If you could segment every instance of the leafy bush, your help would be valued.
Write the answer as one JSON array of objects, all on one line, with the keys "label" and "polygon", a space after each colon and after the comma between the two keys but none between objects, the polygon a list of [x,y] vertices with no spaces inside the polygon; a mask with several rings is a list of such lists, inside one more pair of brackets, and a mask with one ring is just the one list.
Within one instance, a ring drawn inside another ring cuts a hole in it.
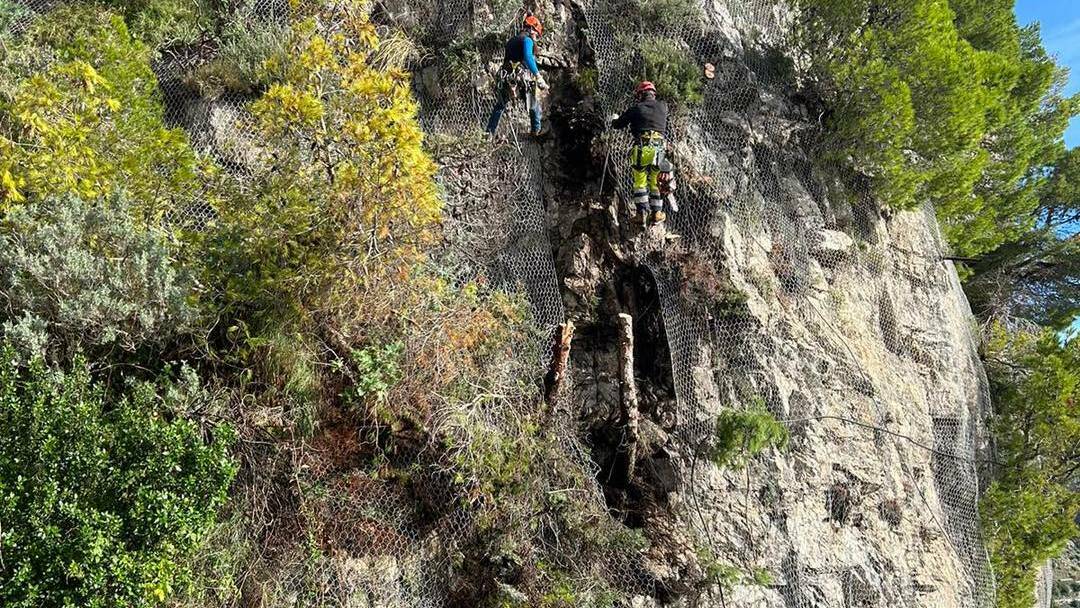
[{"label": "leafy bush", "polygon": [[691,105],[699,104],[703,99],[702,86],[703,76],[701,70],[687,49],[674,40],[666,38],[647,38],[640,43],[638,50],[642,63],[640,80],[652,80],[656,86],[659,97],[669,101]]},{"label": "leafy bush", "polygon": [[700,3],[695,0],[625,0],[616,4],[615,9],[623,19],[628,19],[634,23],[639,31],[657,31],[672,32],[693,24],[702,17]]},{"label": "leafy bush", "polygon": [[568,572],[555,565],[540,561],[536,565],[539,576],[539,585],[543,590],[538,603],[530,604],[507,602],[506,608],[529,605],[538,608],[613,608],[619,605],[620,595],[604,587],[603,582],[590,580],[585,585],[573,575],[580,574]]},{"label": "leafy bush", "polygon": [[0,211],[28,200],[73,193],[89,201],[124,189],[145,220],[154,220],[166,210],[203,195],[208,181],[204,164],[193,152],[182,132],[165,128],[156,78],[150,67],[150,50],[132,37],[122,19],[98,8],[79,5],[58,8],[36,21],[19,39],[13,51],[0,59],[0,131]]},{"label": "leafy bush", "polygon": [[154,48],[176,44],[191,44],[197,42],[201,33],[209,29],[209,18],[211,14],[208,0],[104,0],[103,4],[121,12],[134,33],[139,39]]},{"label": "leafy bush", "polygon": [[29,14],[29,11],[19,3],[8,0],[0,0],[0,41],[9,35],[12,28]]},{"label": "leafy bush", "polygon": [[985,494],[980,503],[983,527],[995,577],[998,608],[1030,608],[1035,592],[1036,575],[1047,559],[1057,557],[1077,533],[1074,519],[1080,506],[1080,497],[1059,484],[1045,483],[1045,480],[1031,479],[1019,484],[995,482]]},{"label": "leafy bush", "polygon": [[1054,332],[1048,331],[1042,335],[1017,333],[1009,334],[1000,325],[994,329],[987,348],[988,369],[995,399],[995,413],[992,425],[1000,464],[995,481],[981,501],[982,524],[995,574],[1000,608],[1030,607],[1037,570],[1046,559],[1056,556],[1079,531],[1074,521],[1080,511],[1080,494],[1070,489],[1080,480],[1080,414],[1076,407],[1080,394],[1080,340],[1075,339],[1063,344]]},{"label": "leafy bush", "polygon": [[351,352],[351,359],[356,371],[356,377],[352,388],[346,394],[351,400],[373,399],[378,402],[384,401],[389,391],[401,379],[400,360],[405,346],[400,341],[379,346],[362,348]]},{"label": "leafy bush", "polygon": [[789,435],[786,429],[765,407],[763,402],[759,401],[744,411],[726,410],[718,416],[715,428],[715,441],[710,450],[709,457],[719,467],[740,466],[748,459],[771,447],[783,448],[787,445]]},{"label": "leafy bush", "polygon": [[703,571],[703,577],[699,585],[703,587],[717,586],[730,592],[741,580],[744,573],[737,567],[723,562],[717,557],[712,549],[706,546],[699,546],[696,551],[697,560]]},{"label": "leafy bush", "polygon": [[251,107],[259,131],[275,160],[253,178],[256,190],[222,207],[219,228],[211,237],[210,265],[216,281],[223,285],[226,299],[246,309],[274,313],[301,310],[305,301],[342,276],[349,264],[366,259],[371,252],[378,252],[383,265],[396,267],[400,260],[417,259],[424,245],[433,241],[441,208],[434,182],[435,165],[422,149],[423,134],[415,120],[416,109],[405,73],[375,70],[366,60],[379,46],[374,27],[355,7],[336,17],[345,32],[318,32],[314,18],[294,26],[282,51],[266,63],[271,86]]},{"label": "leafy bush", "polygon": [[78,360],[68,374],[47,369],[39,360],[26,369],[15,366],[12,348],[4,346],[0,355],[0,475],[0,518],[5,524],[0,542],[5,567],[0,570],[0,602],[13,608],[51,606],[158,606],[185,579],[188,559],[223,502],[235,469],[227,455],[231,432],[219,426],[208,443],[193,422],[173,418],[171,407],[186,406],[183,387],[169,381],[136,384],[122,396],[112,396],[91,379],[85,363]]},{"label": "leafy bush", "polygon": [[163,231],[135,226],[130,203],[123,196],[89,202],[70,196],[32,201],[13,210],[0,237],[0,332],[25,355],[47,356],[54,360],[71,358],[78,350],[103,356],[115,349],[131,353],[146,345],[159,346],[194,327],[196,316],[193,299],[194,284],[176,265],[174,248]]}]

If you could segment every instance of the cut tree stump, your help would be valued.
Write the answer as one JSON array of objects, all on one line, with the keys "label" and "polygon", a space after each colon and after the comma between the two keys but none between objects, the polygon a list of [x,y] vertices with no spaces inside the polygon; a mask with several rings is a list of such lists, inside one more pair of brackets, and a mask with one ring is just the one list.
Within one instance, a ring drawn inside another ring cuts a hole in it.
[{"label": "cut tree stump", "polygon": [[554,343],[552,361],[545,382],[545,400],[549,405],[554,405],[560,395],[567,371],[571,345],[575,330],[574,322],[568,320],[560,325],[560,329]]},{"label": "cut tree stump", "polygon": [[628,462],[627,475],[627,483],[632,482],[637,456],[637,448],[639,433],[639,422],[640,418],[638,400],[638,394],[634,372],[634,354],[633,319],[631,315],[623,313],[618,315],[619,334],[620,374],[623,413],[626,429],[626,441]]}]

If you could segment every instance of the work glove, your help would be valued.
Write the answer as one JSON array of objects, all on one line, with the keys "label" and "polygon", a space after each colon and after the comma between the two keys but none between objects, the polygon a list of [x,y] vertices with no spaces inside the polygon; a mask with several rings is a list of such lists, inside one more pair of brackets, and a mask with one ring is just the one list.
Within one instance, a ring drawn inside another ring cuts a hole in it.
[{"label": "work glove", "polygon": [[609,125],[620,117],[621,116],[617,113],[613,113],[615,114],[611,114],[608,118],[608,125]]},{"label": "work glove", "polygon": [[537,87],[541,90],[548,90],[549,86],[542,75],[537,75],[536,80]]}]

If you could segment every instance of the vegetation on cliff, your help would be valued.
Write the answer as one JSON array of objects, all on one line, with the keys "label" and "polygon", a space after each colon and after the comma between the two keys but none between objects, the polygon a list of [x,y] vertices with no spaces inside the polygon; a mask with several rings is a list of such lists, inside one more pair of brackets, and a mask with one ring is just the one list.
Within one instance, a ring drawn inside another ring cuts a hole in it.
[{"label": "vegetation on cliff", "polygon": [[[20,6],[0,1],[0,205],[0,421],[0,563],[0,597],[11,606],[221,606],[256,600],[271,605],[319,605],[350,596],[365,576],[337,554],[380,538],[382,553],[417,551],[407,529],[446,524],[471,552],[447,557],[460,603],[474,606],[495,596],[490,570],[512,564],[528,594],[552,606],[606,601],[608,591],[575,587],[565,555],[586,561],[597,548],[637,542],[591,524],[607,515],[567,489],[585,485],[554,460],[547,408],[533,369],[544,347],[523,298],[460,279],[431,259],[441,240],[441,203],[407,76],[393,48],[384,48],[363,2],[301,3],[287,10],[289,25],[274,43],[233,49],[232,62],[196,69],[204,91],[247,90],[247,127],[258,142],[242,172],[194,151],[184,131],[166,127],[161,93],[151,63],[159,49],[207,35],[240,36],[216,25],[237,19],[206,4],[152,0],[138,3],[76,3],[18,23]],[[564,538],[557,551],[534,542],[541,533]],[[402,583],[420,594],[420,579]]]}]

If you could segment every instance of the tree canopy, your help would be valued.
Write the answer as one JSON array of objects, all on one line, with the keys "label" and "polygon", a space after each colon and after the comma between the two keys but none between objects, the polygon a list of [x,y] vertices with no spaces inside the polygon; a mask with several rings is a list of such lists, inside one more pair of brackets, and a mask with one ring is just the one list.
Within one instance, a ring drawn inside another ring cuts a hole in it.
[{"label": "tree canopy", "polygon": [[1063,136],[1069,117],[1077,112],[1076,100],[1063,96],[1065,73],[1043,49],[1037,27],[1019,28],[1013,15],[1011,1],[975,2],[971,0],[902,0],[894,3],[869,0],[799,0],[797,39],[810,69],[806,81],[827,107],[825,135],[821,143],[826,157],[838,160],[850,171],[867,176],[879,201],[899,209],[929,202],[935,206],[951,245],[959,255],[977,255],[1025,235],[1032,227],[1044,170],[1064,153]]}]

